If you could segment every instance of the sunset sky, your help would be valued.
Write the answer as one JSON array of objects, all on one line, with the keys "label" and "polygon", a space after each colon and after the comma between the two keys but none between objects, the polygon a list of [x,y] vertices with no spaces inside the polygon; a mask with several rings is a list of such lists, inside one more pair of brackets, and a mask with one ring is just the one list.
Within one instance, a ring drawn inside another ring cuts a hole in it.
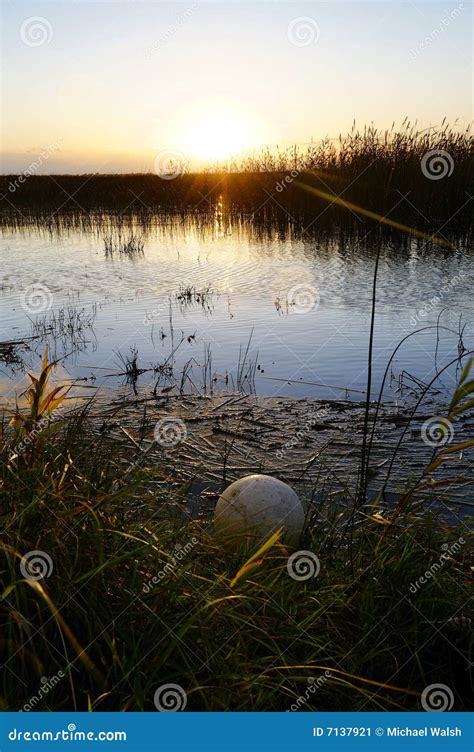
[{"label": "sunset sky", "polygon": [[359,125],[372,122],[383,128],[407,116],[424,127],[439,124],[444,115],[465,125],[472,117],[471,65],[472,5],[468,2],[278,2],[159,2],[147,0],[122,2],[75,0],[60,2],[2,1],[2,105],[2,172],[22,172],[41,152],[46,153],[37,172],[149,171],[162,153],[178,153],[196,167],[211,159],[224,159],[234,153],[330,136],[349,129],[354,117]]}]

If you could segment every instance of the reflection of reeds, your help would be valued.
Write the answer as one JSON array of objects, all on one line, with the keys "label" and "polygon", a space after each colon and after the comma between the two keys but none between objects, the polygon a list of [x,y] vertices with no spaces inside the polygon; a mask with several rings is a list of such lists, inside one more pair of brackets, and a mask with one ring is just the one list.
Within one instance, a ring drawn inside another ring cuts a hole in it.
[{"label": "reflection of reeds", "polygon": [[[218,384],[225,389],[229,388],[243,394],[255,394],[255,379],[258,366],[258,350],[254,355],[250,355],[250,347],[253,333],[253,329],[245,346],[240,345],[238,363],[231,373],[218,373],[213,366],[213,354],[210,344],[204,345],[202,362],[191,356],[178,370],[175,357],[182,344],[194,342],[195,335],[186,336],[182,333],[181,338],[161,363],[155,363],[148,367],[140,367],[138,350],[137,346],[132,346],[129,353],[124,353],[119,350],[115,351],[118,361],[119,370],[105,375],[109,377],[124,377],[126,383],[136,389],[140,377],[145,374],[153,374],[156,378],[154,393],[158,392],[160,386],[164,392],[176,386],[182,395],[187,387],[192,394],[213,394]],[[199,373],[200,379],[195,377],[194,369]]]},{"label": "reflection of reeds", "polygon": [[142,237],[131,234],[127,239],[123,239],[119,234],[117,237],[110,235],[104,238],[104,250],[106,257],[111,257],[117,254],[131,258],[143,255],[144,249],[144,242]]},{"label": "reflection of reeds", "polygon": [[87,343],[86,337],[93,333],[93,329],[97,313],[97,307],[94,302],[89,312],[84,308],[79,309],[72,305],[68,305],[33,321],[31,328],[32,336],[44,342],[49,342],[54,349],[59,341],[64,347],[72,345],[76,349],[82,349]]},{"label": "reflection of reeds", "polygon": [[212,291],[210,286],[201,289],[197,289],[191,285],[181,285],[176,295],[176,299],[180,305],[181,308],[184,309],[189,306],[198,305],[208,312],[210,312],[212,307]]},{"label": "reflection of reeds", "polygon": [[250,391],[252,394],[255,390],[255,376],[257,367],[258,351],[254,359],[251,358],[249,354],[250,347],[253,334],[253,327],[245,349],[239,346],[239,357],[237,369],[237,378],[236,380],[238,392],[243,392]]},{"label": "reflection of reeds", "polygon": [[23,364],[23,360],[19,353],[20,350],[28,347],[26,340],[20,340],[18,341],[6,341],[0,342],[0,362],[2,362],[9,366],[20,366]]}]

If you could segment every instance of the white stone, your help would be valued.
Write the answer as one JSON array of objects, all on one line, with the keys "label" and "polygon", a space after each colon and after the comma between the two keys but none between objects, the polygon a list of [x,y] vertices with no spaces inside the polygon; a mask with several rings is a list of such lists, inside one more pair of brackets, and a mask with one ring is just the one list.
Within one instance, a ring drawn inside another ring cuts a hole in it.
[{"label": "white stone", "polygon": [[254,474],[242,478],[232,483],[222,494],[217,503],[214,514],[214,529],[216,533],[225,537],[227,546],[231,549],[246,548],[260,544],[279,528],[284,526],[283,542],[290,546],[298,546],[305,519],[304,509],[297,495],[289,485],[268,475]]}]

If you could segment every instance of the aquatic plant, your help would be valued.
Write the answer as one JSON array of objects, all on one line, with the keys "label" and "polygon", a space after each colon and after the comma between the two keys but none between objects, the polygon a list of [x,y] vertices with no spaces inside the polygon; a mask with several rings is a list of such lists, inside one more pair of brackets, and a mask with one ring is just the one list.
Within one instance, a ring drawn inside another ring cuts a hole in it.
[{"label": "aquatic plant", "polygon": [[[202,173],[178,175],[174,180],[163,180],[155,174],[103,175],[56,175],[54,184],[45,176],[33,175],[15,193],[0,201],[4,221],[18,222],[13,206],[22,210],[22,222],[35,221],[29,215],[39,211],[45,211],[44,225],[52,230],[57,222],[56,211],[63,215],[77,210],[76,199],[87,211],[87,221],[94,223],[102,210],[115,211],[120,218],[129,213],[141,215],[144,225],[166,212],[192,212],[215,220],[225,215],[251,216],[254,222],[266,223],[271,219],[306,227],[310,221],[319,227],[354,226],[355,215],[335,201],[329,206],[324,196],[316,199],[301,188],[301,184],[351,204],[355,203],[367,212],[363,224],[370,224],[370,213],[389,216],[391,220],[427,231],[441,227],[445,236],[455,231],[471,232],[472,213],[468,198],[472,190],[474,141],[470,126],[464,129],[444,121],[438,126],[426,129],[407,121],[384,132],[370,125],[361,129],[354,125],[350,133],[335,139],[324,138],[303,148],[267,149],[234,162],[210,165]],[[0,194],[8,195],[8,185],[16,176],[0,176]],[[120,252],[115,241],[106,236],[106,253]],[[140,246],[133,245],[127,255],[141,253]],[[64,202],[64,193],[75,198]]]},{"label": "aquatic plant", "polygon": [[56,361],[48,362],[48,348],[46,348],[43,357],[40,374],[37,378],[33,374],[27,373],[32,385],[26,392],[28,412],[21,411],[18,405],[10,422],[14,427],[16,440],[23,439],[29,434],[55,410],[62,404],[70,387],[63,385],[56,386],[48,392],[47,388],[52,369],[57,365]]},{"label": "aquatic plant", "polygon": [[111,257],[117,254],[131,258],[143,255],[144,249],[144,243],[143,238],[132,234],[124,240],[119,233],[119,235],[115,237],[111,235],[104,238],[104,250],[106,257]]}]

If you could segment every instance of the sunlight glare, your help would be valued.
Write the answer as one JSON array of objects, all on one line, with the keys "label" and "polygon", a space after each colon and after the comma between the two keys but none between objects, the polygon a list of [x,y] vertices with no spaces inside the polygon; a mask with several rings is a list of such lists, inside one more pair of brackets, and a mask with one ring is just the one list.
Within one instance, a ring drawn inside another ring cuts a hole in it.
[{"label": "sunlight glare", "polygon": [[203,160],[224,160],[243,151],[251,146],[252,136],[250,124],[238,117],[216,113],[209,113],[188,125],[184,131],[182,140],[184,151],[192,157]]}]

